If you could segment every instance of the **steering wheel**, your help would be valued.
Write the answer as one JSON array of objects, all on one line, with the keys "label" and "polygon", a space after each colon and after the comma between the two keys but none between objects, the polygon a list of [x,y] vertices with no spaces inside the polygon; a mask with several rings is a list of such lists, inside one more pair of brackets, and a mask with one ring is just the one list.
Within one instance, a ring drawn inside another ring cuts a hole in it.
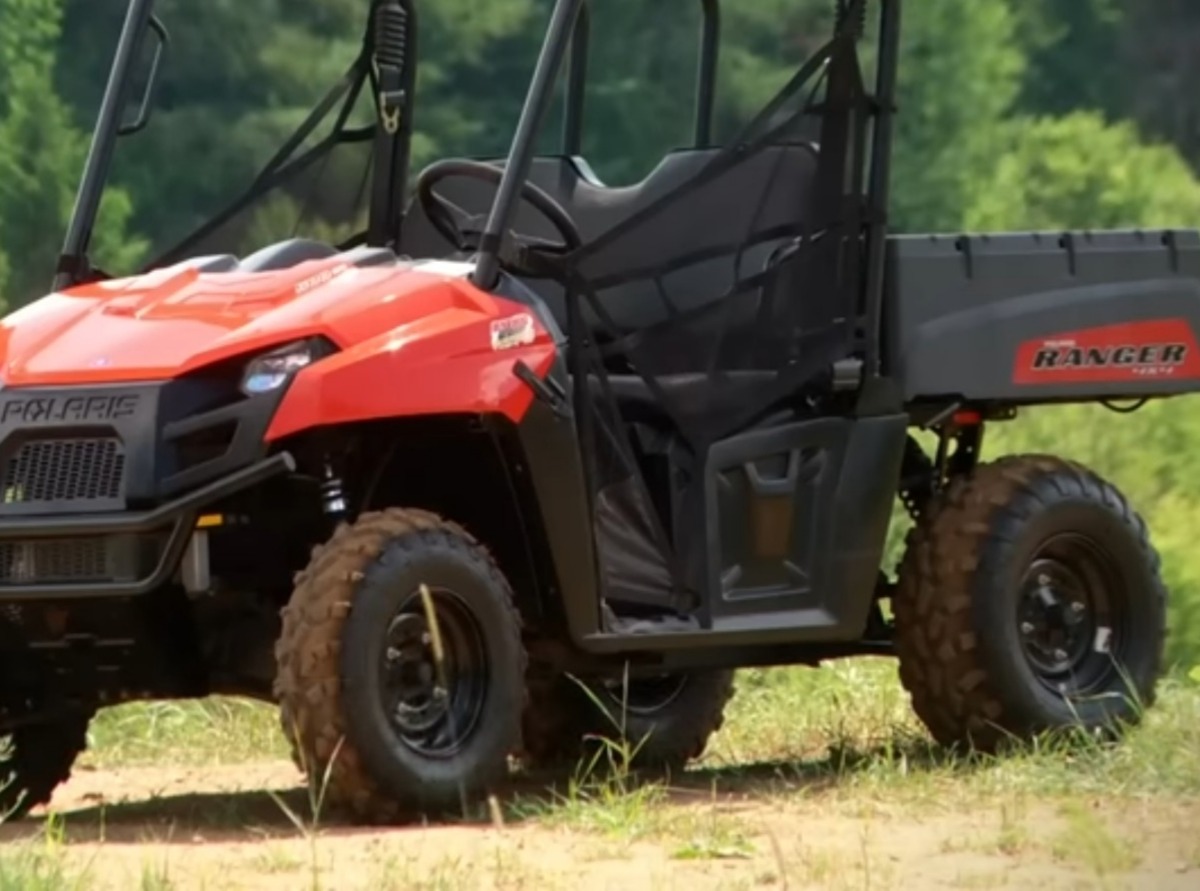
[{"label": "steering wheel", "polygon": [[[446,159],[430,165],[419,176],[416,185],[416,197],[432,226],[459,250],[465,252],[478,249],[480,237],[486,227],[487,214],[473,215],[435,192],[435,186],[450,177],[459,176],[485,181],[499,186],[504,170],[491,164],[463,159]],[[576,225],[564,208],[541,188],[527,181],[521,184],[521,196],[551,224],[562,238],[561,243],[520,234],[509,229],[508,235],[524,248],[516,253],[523,254],[531,249],[548,254],[566,254],[582,246],[583,240]],[[538,275],[537,271],[523,268],[519,258],[501,256],[502,263],[526,275]]]}]

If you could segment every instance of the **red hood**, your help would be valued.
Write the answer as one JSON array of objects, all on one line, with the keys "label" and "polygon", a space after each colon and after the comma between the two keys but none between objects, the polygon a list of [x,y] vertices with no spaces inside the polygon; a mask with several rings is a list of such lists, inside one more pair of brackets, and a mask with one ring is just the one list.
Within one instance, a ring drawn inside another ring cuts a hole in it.
[{"label": "red hood", "polygon": [[198,273],[193,269],[177,267],[131,278],[86,285],[43,298],[0,320],[0,377],[7,386],[60,385],[166,379],[223,359],[311,335],[322,334],[343,348],[383,334],[419,319],[426,331],[431,320],[451,324],[496,315],[495,303],[462,279],[461,270],[450,263],[358,268],[336,258],[303,263],[286,270],[256,273]]}]

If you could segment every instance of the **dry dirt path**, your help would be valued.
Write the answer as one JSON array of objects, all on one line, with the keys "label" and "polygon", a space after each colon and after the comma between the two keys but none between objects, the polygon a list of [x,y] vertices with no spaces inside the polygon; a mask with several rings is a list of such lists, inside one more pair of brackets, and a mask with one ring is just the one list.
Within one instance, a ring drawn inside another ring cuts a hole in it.
[{"label": "dry dirt path", "polygon": [[[878,889],[1007,888],[1020,889],[1131,888],[1151,891],[1200,890],[1200,801],[1042,802],[1029,799],[953,805],[926,800],[866,800],[809,789],[779,795],[744,792],[716,797],[697,791],[660,803],[621,803],[494,825],[455,825],[360,830],[328,825],[313,840],[299,834],[278,801],[303,811],[305,794],[290,763],[272,761],[206,769],[142,767],[80,770],[57,794],[51,810],[61,817],[66,843],[58,852],[75,871],[87,872],[80,888],[153,889],[390,889],[668,889]],[[37,820],[0,828],[0,840],[9,852],[39,831]]]}]

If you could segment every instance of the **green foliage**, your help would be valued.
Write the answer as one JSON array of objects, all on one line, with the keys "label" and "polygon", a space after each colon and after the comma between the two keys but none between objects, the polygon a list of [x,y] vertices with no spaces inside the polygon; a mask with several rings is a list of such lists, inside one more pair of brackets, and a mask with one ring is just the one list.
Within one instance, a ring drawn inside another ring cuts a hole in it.
[{"label": "green foliage", "polygon": [[0,113],[7,111],[9,92],[25,78],[44,69],[44,49],[58,37],[58,3],[54,0],[5,0],[0,5],[0,60],[4,61],[0,68]]},{"label": "green foliage", "polygon": [[[69,107],[54,93],[54,47],[59,31],[59,4],[53,0],[0,0],[0,33],[22,35],[23,40],[0,39],[0,80],[4,85],[0,119],[0,287],[17,304],[48,288],[74,198],[74,192],[87,147],[86,136],[72,126]],[[143,248],[144,241],[126,235],[125,226],[133,210],[127,195],[113,188],[105,200],[93,254],[98,263],[134,261]]]},{"label": "green foliage", "polygon": [[975,230],[995,230],[1014,226],[1042,230],[1188,226],[1200,219],[1200,183],[1173,146],[1145,143],[1130,123],[1108,124],[1095,112],[1076,112],[1061,118],[1014,118],[995,137],[993,173],[985,186],[976,190],[967,203],[965,227]]},{"label": "green foliage", "polygon": [[1134,119],[1145,132],[1175,143],[1193,165],[1200,167],[1200,104],[1192,87],[1200,76],[1200,55],[1196,51],[1200,36],[1200,4],[1175,0],[1123,0],[1122,7],[1124,16],[1118,27],[1119,49],[1113,67],[1122,77],[1124,89],[1117,93],[1121,100],[1113,115]]},{"label": "green foliage", "polygon": [[62,817],[50,816],[46,821],[40,832],[30,838],[7,841],[0,853],[0,891],[80,891],[91,886],[92,878],[86,869],[80,870],[67,863],[67,840]]},{"label": "green foliage", "polygon": [[997,134],[1018,95],[1025,61],[1016,37],[1016,23],[1006,0],[925,0],[907,5],[898,88],[899,113],[897,119],[892,212],[897,230],[910,231],[960,228],[964,209],[978,190],[987,186],[996,156]]},{"label": "green foliage", "polygon": [[1131,3],[1127,0],[1011,0],[1022,44],[1029,60],[1022,86],[1021,106],[1035,112],[1058,115],[1081,109],[1095,109],[1118,114],[1125,99],[1129,72],[1120,64],[1097,64],[1098,60],[1115,59],[1120,52],[1122,28],[1127,27],[1126,15]]}]

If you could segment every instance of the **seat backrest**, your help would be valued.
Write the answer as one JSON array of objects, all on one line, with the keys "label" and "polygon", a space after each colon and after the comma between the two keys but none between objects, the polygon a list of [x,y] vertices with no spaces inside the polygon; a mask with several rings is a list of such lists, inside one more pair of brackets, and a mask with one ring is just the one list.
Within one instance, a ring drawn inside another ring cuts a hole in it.
[{"label": "seat backrest", "polygon": [[[641,269],[668,266],[673,258],[688,256],[702,243],[741,244],[750,225],[757,232],[797,221],[807,207],[817,167],[817,149],[808,143],[772,146],[680,198],[664,215],[663,225],[647,227],[652,234],[616,242],[608,255],[596,259],[619,275]],[[542,155],[533,160],[529,180],[553,197],[574,220],[585,243],[592,243],[697,177],[719,153],[720,149],[689,149],[669,153],[647,177],[634,186],[606,187],[581,158]],[[691,263],[664,276],[665,288],[646,278],[608,288],[603,295],[604,308],[620,331],[636,330],[666,318],[672,311],[684,311],[720,297],[739,275],[727,255],[708,262]],[[454,250],[431,225],[417,202],[412,202],[402,234],[401,248],[409,257],[442,256]],[[469,213],[485,217],[497,191],[493,184],[455,176],[440,183],[437,192]],[[520,202],[513,227],[518,233],[558,241],[560,236],[529,203]],[[546,300],[552,312],[565,329],[566,312],[562,287],[552,281],[536,280],[527,283]],[[784,239],[772,239],[748,249],[742,259],[743,272],[760,269]]]},{"label": "seat backrest", "polygon": [[[671,153],[642,181],[631,186],[609,187],[599,179],[584,159],[576,156],[543,155],[533,158],[529,175],[530,182],[550,195],[573,217],[585,242],[591,241],[695,175],[716,153],[708,150],[688,150]],[[494,184],[465,177],[449,177],[437,186],[438,193],[471,214],[486,216],[497,192]],[[405,221],[402,237],[404,253],[415,257],[438,251],[446,252],[453,249],[432,227],[418,202],[414,200]],[[521,202],[518,206],[513,227],[515,231],[535,237],[558,240],[557,232],[529,203]],[[502,169],[505,165],[504,160],[488,159],[484,162]]]}]

